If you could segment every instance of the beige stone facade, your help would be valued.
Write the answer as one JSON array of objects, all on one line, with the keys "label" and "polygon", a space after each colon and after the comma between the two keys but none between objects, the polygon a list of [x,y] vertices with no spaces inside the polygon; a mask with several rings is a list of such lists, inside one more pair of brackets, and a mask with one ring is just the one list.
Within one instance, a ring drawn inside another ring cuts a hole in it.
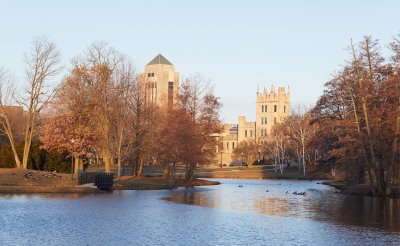
[{"label": "beige stone facade", "polygon": [[240,142],[250,140],[260,142],[266,141],[266,140],[274,125],[283,121],[289,116],[290,108],[290,97],[289,86],[287,92],[286,92],[284,87],[278,87],[277,93],[273,85],[270,92],[267,92],[266,87],[261,94],[258,87],[257,89],[256,98],[256,122],[246,122],[245,116],[239,116],[238,120],[238,124],[224,124],[224,130],[219,136],[220,145],[216,152],[215,164],[220,165],[222,160],[222,164],[228,165],[233,161],[232,156],[233,150],[240,145]]},{"label": "beige stone facade", "polygon": [[256,109],[256,116],[257,136],[256,140],[261,142],[266,140],[268,136],[271,132],[271,130],[274,125],[283,121],[289,116],[290,104],[290,95],[289,86],[286,94],[284,87],[278,87],[278,93],[276,93],[275,87],[272,85],[270,93],[268,93],[265,87],[262,93],[259,92],[259,88],[257,88]]},{"label": "beige stone facade", "polygon": [[173,64],[160,54],[158,54],[155,58],[146,65],[144,73],[141,73],[140,76],[141,87],[144,92],[147,103],[155,105],[162,107],[166,105],[170,107],[177,103],[179,90],[179,72],[175,72],[175,68]]}]

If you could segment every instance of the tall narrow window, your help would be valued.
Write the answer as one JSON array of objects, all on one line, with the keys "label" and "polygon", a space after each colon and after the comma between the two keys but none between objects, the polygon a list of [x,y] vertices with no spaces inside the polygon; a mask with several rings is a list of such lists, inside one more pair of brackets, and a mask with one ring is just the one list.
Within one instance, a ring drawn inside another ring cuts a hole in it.
[{"label": "tall narrow window", "polygon": [[265,106],[264,109],[265,107],[265,112],[267,112],[267,105],[265,105]]},{"label": "tall narrow window", "polygon": [[236,148],[235,147],[235,145],[233,141],[232,143],[232,149]]},{"label": "tall narrow window", "polygon": [[245,137],[247,137],[247,130],[245,130]]},{"label": "tall narrow window", "polygon": [[227,150],[229,150],[229,143],[227,141]]},{"label": "tall narrow window", "polygon": [[262,120],[261,124],[264,124],[264,117],[261,118]]},{"label": "tall narrow window", "polygon": [[250,130],[250,137],[252,137],[253,133],[252,135],[252,130]]},{"label": "tall narrow window", "polygon": [[284,106],[284,114],[286,110],[286,106]]},{"label": "tall narrow window", "polygon": [[172,107],[173,103],[173,84],[175,83],[171,82],[168,82],[168,106],[171,107]]},{"label": "tall narrow window", "polygon": [[263,136],[263,129],[261,129],[261,136]]},{"label": "tall narrow window", "polygon": [[262,112],[264,112],[264,105],[262,105]]},{"label": "tall narrow window", "polygon": [[274,112],[277,112],[277,105],[274,105]]},{"label": "tall narrow window", "polygon": [[267,117],[265,117],[264,123],[267,124]]},{"label": "tall narrow window", "polygon": [[276,124],[276,117],[274,117],[274,124]]}]

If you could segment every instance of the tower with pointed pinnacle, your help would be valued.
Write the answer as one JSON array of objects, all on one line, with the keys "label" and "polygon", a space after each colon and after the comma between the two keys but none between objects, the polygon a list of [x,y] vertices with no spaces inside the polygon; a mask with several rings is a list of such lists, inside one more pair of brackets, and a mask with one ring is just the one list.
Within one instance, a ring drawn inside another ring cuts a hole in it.
[{"label": "tower with pointed pinnacle", "polygon": [[159,54],[149,62],[145,67],[145,72],[140,74],[140,81],[141,89],[145,96],[146,102],[149,104],[156,105],[160,107],[166,107],[164,106],[172,107],[177,103],[179,90],[179,72],[175,72],[174,65],[169,61],[168,61],[163,55]]}]

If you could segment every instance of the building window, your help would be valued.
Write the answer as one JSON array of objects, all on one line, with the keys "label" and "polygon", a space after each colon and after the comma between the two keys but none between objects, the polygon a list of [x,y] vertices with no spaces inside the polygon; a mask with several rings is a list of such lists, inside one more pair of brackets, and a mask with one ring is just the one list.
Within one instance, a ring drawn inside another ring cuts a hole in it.
[{"label": "building window", "polygon": [[262,117],[262,123],[260,124],[264,124],[264,117]]},{"label": "building window", "polygon": [[173,82],[168,82],[168,87],[169,89],[173,89]]},{"label": "building window", "polygon": [[245,137],[247,137],[247,130],[245,130]]},{"label": "building window", "polygon": [[148,73],[148,77],[154,77],[154,73]]},{"label": "building window", "polygon": [[265,112],[267,112],[267,105],[265,105],[265,106],[264,109],[265,107]]},{"label": "building window", "polygon": [[274,117],[274,124],[276,124],[276,117]]},{"label": "building window", "polygon": [[229,143],[227,141],[227,150],[229,150]]},{"label": "building window", "polygon": [[262,112],[264,112],[264,105],[262,105]]},{"label": "building window", "polygon": [[286,110],[286,106],[284,106],[284,114]]},{"label": "building window", "polygon": [[265,133],[264,131],[264,136],[267,136],[267,129],[264,129]]},{"label": "building window", "polygon": [[250,137],[252,137],[252,130],[250,130]]},{"label": "building window", "polygon": [[277,112],[277,105],[274,105],[274,112]]},{"label": "building window", "polygon": [[235,145],[233,141],[232,143],[232,149],[236,148],[235,147]]},{"label": "building window", "polygon": [[267,117],[265,117],[264,123],[267,124]]},{"label": "building window", "polygon": [[263,129],[261,129],[261,136],[263,136]]}]

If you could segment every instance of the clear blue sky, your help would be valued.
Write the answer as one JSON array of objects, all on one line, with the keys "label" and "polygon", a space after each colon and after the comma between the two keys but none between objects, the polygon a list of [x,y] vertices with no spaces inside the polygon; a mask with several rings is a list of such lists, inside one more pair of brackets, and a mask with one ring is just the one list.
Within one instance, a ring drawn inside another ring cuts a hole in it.
[{"label": "clear blue sky", "polygon": [[130,56],[138,70],[142,71],[146,63],[160,52],[174,64],[177,71],[186,76],[197,72],[212,80],[215,86],[215,94],[220,97],[224,105],[222,112],[225,123],[236,123],[238,115],[245,115],[248,120],[255,120],[255,94],[257,86],[270,88],[272,83],[278,86],[290,85],[292,104],[314,104],[323,91],[323,85],[349,56],[345,48],[349,46],[350,38],[356,41],[361,40],[363,35],[370,35],[381,40],[382,49],[387,50],[386,45],[400,30],[400,1],[244,1],[91,1],[8,1],[0,0],[0,65],[8,67],[22,79],[24,70],[23,55],[33,38],[40,35],[48,35],[61,50],[64,64],[68,65],[70,59],[79,54],[90,44],[95,41],[106,41],[118,50]]}]

